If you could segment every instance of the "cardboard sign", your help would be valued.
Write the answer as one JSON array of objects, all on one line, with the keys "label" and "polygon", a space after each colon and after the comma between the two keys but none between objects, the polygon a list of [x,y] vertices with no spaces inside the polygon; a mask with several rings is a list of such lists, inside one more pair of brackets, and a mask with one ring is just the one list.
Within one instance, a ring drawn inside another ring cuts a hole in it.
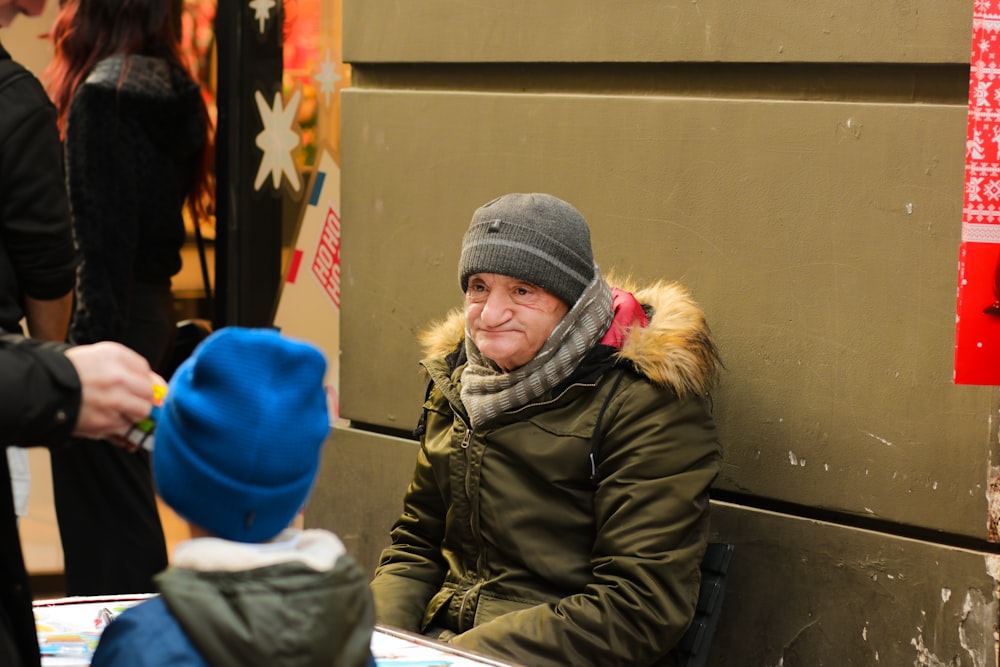
[{"label": "cardboard sign", "polygon": [[340,249],[340,169],[329,152],[323,151],[313,178],[298,234],[282,288],[274,321],[275,326],[287,335],[311,342],[324,351],[328,365],[325,381],[331,422],[339,416],[339,399]]}]

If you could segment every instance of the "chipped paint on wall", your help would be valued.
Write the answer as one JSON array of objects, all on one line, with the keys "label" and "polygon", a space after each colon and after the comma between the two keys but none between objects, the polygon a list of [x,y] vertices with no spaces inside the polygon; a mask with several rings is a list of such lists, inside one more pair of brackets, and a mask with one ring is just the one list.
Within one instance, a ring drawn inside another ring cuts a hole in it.
[{"label": "chipped paint on wall", "polygon": [[[866,621],[862,629],[862,638],[864,642],[868,642],[868,628],[870,622]],[[874,650],[873,659],[875,663],[879,663],[880,659],[878,650]]]},{"label": "chipped paint on wall", "polygon": [[912,638],[910,643],[916,649],[916,658],[913,664],[916,667],[960,667],[961,663],[961,659],[957,656],[952,660],[947,662],[942,660],[935,655],[925,646],[921,631],[916,637]]},{"label": "chipped paint on wall", "polygon": [[[916,653],[915,666],[930,667],[960,667],[965,664],[974,667],[985,667],[996,664],[994,660],[999,647],[997,633],[997,597],[995,592],[991,593],[989,601],[979,588],[969,588],[966,592],[957,629],[960,647],[968,654],[969,662],[965,661],[963,654],[956,654],[944,659],[933,653],[929,647],[924,644],[923,626],[918,626],[918,634],[909,641]],[[941,590],[942,606],[952,598],[952,590],[946,587]],[[921,613],[926,619],[926,611]]]},{"label": "chipped paint on wall", "polygon": [[870,437],[878,441],[887,446],[892,447],[893,443],[890,441],[871,432],[865,431],[864,433]]},{"label": "chipped paint on wall", "polygon": [[[991,603],[993,618],[997,619],[997,600],[1000,599],[1000,588],[997,587],[1000,582],[1000,555],[994,554],[985,554],[984,559],[987,572],[994,582],[993,591],[993,600]],[[997,627],[998,622],[994,622],[992,629],[992,634],[994,642],[994,655],[1000,656],[1000,628]]]},{"label": "chipped paint on wall", "polygon": [[1000,555],[992,554],[987,554],[985,557],[986,569],[988,574],[993,578],[995,582],[1000,581]]},{"label": "chipped paint on wall", "polygon": [[987,490],[986,494],[988,505],[988,514],[987,518],[988,522],[988,532],[987,537],[990,542],[1000,542],[1000,529],[997,528],[1000,523],[1000,466],[988,465],[988,471]]},{"label": "chipped paint on wall", "polygon": [[973,667],[980,667],[990,664],[990,657],[984,649],[988,646],[993,646],[994,655],[996,650],[997,607],[995,595],[991,595],[992,599],[988,601],[980,590],[971,587],[967,592],[963,603],[961,620],[958,628],[960,644],[970,656]]}]

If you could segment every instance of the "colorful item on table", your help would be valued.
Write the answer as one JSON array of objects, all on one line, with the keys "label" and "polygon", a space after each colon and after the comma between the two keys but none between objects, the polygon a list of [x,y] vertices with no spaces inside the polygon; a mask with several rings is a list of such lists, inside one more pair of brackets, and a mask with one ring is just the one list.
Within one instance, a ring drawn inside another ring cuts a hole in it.
[{"label": "colorful item on table", "polygon": [[125,446],[132,451],[141,448],[151,452],[153,448],[155,427],[164,398],[167,392],[167,387],[156,383],[153,387],[154,396],[153,407],[149,416],[131,427],[125,436]]},{"label": "colorful item on table", "polygon": [[88,665],[103,631],[120,613],[152,596],[149,595],[136,596],[103,596],[88,598],[68,598],[61,600],[40,600],[33,603],[40,654],[43,667]]}]

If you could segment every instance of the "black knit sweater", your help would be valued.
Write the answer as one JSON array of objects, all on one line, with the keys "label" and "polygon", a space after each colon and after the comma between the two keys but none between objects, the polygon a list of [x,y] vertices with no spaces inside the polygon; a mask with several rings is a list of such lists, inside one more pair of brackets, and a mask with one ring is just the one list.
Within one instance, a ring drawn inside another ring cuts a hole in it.
[{"label": "black knit sweater", "polygon": [[76,307],[70,329],[70,341],[80,343],[121,339],[131,311],[132,287],[136,282],[166,284],[181,268],[180,249],[184,240],[182,207],[206,133],[198,85],[181,69],[159,58],[115,55],[100,62],[78,90],[71,103],[67,122],[65,148],[67,176],[73,220],[83,260],[78,272]]}]

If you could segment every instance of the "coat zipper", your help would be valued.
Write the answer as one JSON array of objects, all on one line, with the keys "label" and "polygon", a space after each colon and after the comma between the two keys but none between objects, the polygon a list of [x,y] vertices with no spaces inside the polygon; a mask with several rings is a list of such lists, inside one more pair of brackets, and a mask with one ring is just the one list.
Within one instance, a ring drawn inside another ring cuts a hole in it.
[{"label": "coat zipper", "polygon": [[[465,453],[466,463],[466,469],[464,479],[464,488],[470,507],[469,527],[475,541],[477,554],[476,559],[476,575],[477,581],[481,581],[482,575],[481,569],[482,563],[482,549],[479,543],[480,539],[476,524],[475,513],[472,508],[471,475],[471,454],[470,445],[473,433],[471,425],[463,420],[466,427],[466,432],[461,441],[460,446]],[[476,587],[472,586],[463,593],[459,611],[458,626],[460,631],[466,631],[464,619],[467,605],[471,593]]]},{"label": "coat zipper", "polygon": [[[470,503],[470,515],[469,526],[477,544],[476,569],[477,583],[465,591],[462,596],[462,601],[459,608],[459,616],[458,621],[459,631],[464,632],[470,628],[465,627],[464,614],[469,598],[474,590],[482,585],[483,553],[481,541],[471,506],[472,502],[471,483],[471,453],[470,446],[473,434],[473,430],[470,424],[456,411],[456,415],[466,428],[466,432],[460,443],[460,448],[466,452],[466,469],[464,483],[466,495]],[[541,406],[556,402],[569,390],[576,387],[595,387],[598,383],[575,383],[548,401],[531,403],[509,413],[514,414],[524,409]]]}]

